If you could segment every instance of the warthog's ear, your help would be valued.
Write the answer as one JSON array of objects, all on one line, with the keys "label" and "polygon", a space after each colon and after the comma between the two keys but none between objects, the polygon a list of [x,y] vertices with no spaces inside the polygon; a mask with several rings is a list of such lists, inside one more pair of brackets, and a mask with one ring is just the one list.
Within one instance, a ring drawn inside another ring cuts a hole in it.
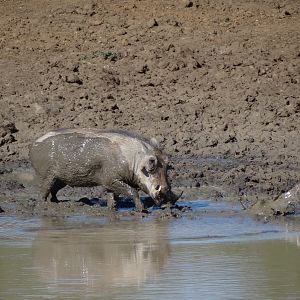
[{"label": "warthog's ear", "polygon": [[157,167],[158,162],[156,157],[152,155],[150,155],[145,158],[142,163],[142,167],[141,167],[143,172],[147,175],[149,175],[145,173],[150,173],[155,171]]},{"label": "warthog's ear", "polygon": [[165,149],[164,148],[162,144],[158,142],[158,141],[157,139],[153,137],[154,138],[151,138],[150,142],[152,145],[153,146],[158,149],[161,150]]}]

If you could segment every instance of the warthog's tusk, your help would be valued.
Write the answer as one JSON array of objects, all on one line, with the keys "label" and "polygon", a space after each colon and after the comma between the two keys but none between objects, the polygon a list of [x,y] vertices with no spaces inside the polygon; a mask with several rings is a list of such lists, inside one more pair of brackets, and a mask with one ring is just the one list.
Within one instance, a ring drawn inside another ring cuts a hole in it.
[{"label": "warthog's tusk", "polygon": [[179,196],[177,194],[176,197],[177,197],[176,201],[180,199],[184,192],[182,190]]}]

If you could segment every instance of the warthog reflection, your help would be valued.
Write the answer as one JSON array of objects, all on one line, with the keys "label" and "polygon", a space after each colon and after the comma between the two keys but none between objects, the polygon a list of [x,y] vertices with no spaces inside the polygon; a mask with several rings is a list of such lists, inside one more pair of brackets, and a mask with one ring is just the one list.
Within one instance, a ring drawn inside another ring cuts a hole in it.
[{"label": "warthog reflection", "polygon": [[88,288],[99,288],[115,286],[122,286],[141,283],[150,276],[154,276],[159,273],[169,256],[170,250],[166,237],[167,231],[166,224],[149,222],[145,223],[137,222],[119,222],[103,225],[101,227],[72,229],[50,229],[54,226],[50,224],[45,224],[47,229],[39,232],[33,244],[33,255],[34,265],[40,273],[42,279],[48,283],[52,288],[58,287],[62,288],[65,285],[79,284],[84,285]]}]

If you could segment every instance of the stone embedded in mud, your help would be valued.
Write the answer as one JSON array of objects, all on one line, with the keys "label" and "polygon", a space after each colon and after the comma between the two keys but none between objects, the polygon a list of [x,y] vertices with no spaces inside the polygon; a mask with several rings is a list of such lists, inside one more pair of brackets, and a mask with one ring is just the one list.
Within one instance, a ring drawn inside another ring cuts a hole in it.
[{"label": "stone embedded in mud", "polygon": [[14,133],[18,132],[18,130],[13,122],[10,122],[0,126],[0,147],[4,145],[12,143],[16,141],[16,140],[13,134]]},{"label": "stone embedded in mud", "polygon": [[183,0],[183,5],[185,8],[189,8],[193,7],[194,4],[193,1],[187,0]]},{"label": "stone embedded in mud", "polygon": [[233,132],[229,133],[224,136],[224,141],[225,145],[227,143],[233,143],[237,142],[236,134]]},{"label": "stone embedded in mud", "polygon": [[83,84],[83,82],[79,77],[79,76],[75,74],[71,74],[67,76],[66,77],[66,82],[69,83],[75,83],[81,85]]},{"label": "stone embedded in mud", "polygon": [[209,147],[216,147],[218,145],[219,141],[216,139],[211,139],[207,142],[206,146]]},{"label": "stone embedded in mud", "polygon": [[156,19],[152,19],[148,22],[147,26],[148,24],[148,28],[152,28],[158,26],[159,25]]},{"label": "stone embedded in mud", "polygon": [[8,180],[3,183],[2,184],[2,188],[6,188],[4,189],[9,190],[24,189],[26,187],[21,183],[16,180]]},{"label": "stone embedded in mud", "polygon": [[137,73],[144,74],[148,71],[149,71],[149,68],[147,64],[143,63],[138,65],[137,64],[136,71]]},{"label": "stone embedded in mud", "polygon": [[7,135],[8,134],[10,134],[18,132],[18,130],[15,125],[16,124],[12,122],[8,122],[8,123],[3,124],[5,125],[0,126],[0,137],[3,137]]},{"label": "stone embedded in mud", "polygon": [[0,174],[4,174],[11,173],[13,169],[5,166],[4,165],[0,165]]},{"label": "stone embedded in mud", "polygon": [[290,17],[291,15],[290,11],[286,10],[283,10],[280,14],[280,18]]},{"label": "stone embedded in mud", "polygon": [[8,134],[5,136],[0,138],[0,147],[6,144],[9,144],[15,142],[16,140],[13,135],[9,134]]},{"label": "stone embedded in mud", "polygon": [[79,63],[77,62],[73,63],[75,62],[71,62],[67,63],[66,67],[70,70],[76,73],[79,71]]},{"label": "stone embedded in mud", "polygon": [[79,98],[82,99],[88,99],[89,97],[89,95],[87,91],[81,91],[79,94]]},{"label": "stone embedded in mud", "polygon": [[250,210],[256,214],[260,215],[269,216],[276,216],[280,215],[284,216],[294,214],[296,213],[297,207],[300,203],[300,184],[297,184],[297,185],[287,192],[282,194],[273,201],[259,201],[253,205],[250,209]]},{"label": "stone embedded in mud", "polygon": [[117,104],[113,104],[115,105],[111,106],[111,110],[114,111],[119,110],[119,108]]}]

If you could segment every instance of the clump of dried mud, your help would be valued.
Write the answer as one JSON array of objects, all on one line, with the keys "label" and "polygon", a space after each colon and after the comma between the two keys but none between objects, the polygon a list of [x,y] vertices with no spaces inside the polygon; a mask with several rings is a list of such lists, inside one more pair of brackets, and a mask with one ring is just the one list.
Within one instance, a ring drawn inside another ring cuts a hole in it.
[{"label": "clump of dried mud", "polygon": [[[164,144],[173,161],[174,169],[171,173],[173,185],[198,187],[217,186],[216,197],[235,196],[252,205],[258,200],[271,201],[292,188],[300,181],[300,141],[299,137],[300,123],[300,8],[297,1],[188,1],[72,1],[30,1],[5,1],[1,3],[0,38],[0,154],[1,168],[6,172],[13,164],[20,167],[28,158],[28,147],[31,141],[51,129],[61,127],[76,127],[121,128],[138,132],[148,136],[155,136]],[[2,192],[9,190],[9,186],[2,186]]]}]

